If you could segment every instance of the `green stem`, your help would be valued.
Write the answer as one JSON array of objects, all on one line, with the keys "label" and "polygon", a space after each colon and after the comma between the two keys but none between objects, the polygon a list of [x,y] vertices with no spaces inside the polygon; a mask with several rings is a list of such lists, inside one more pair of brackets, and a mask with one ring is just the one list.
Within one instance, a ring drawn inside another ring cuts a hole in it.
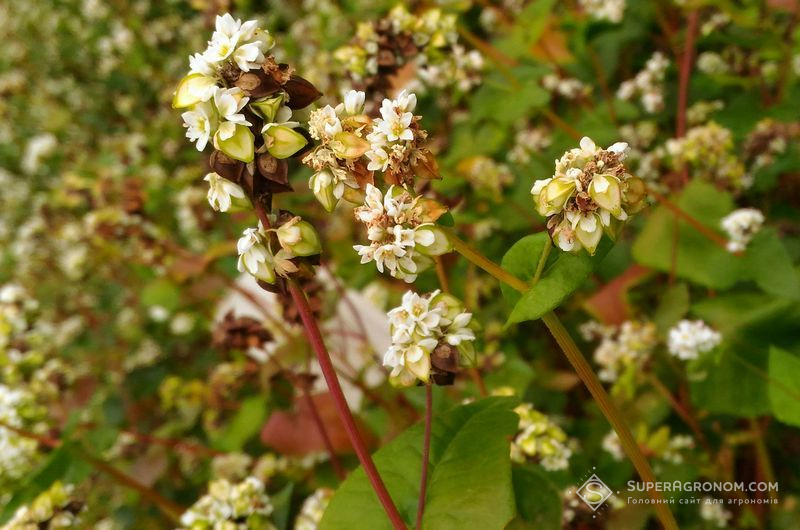
[{"label": "green stem", "polygon": [[[609,422],[617,433],[623,448],[635,467],[642,481],[652,483],[656,481],[652,470],[622,417],[591,367],[558,317],[551,311],[543,316],[542,320]],[[527,292],[531,286],[502,268],[481,254],[451,232],[448,234],[455,250],[467,259],[494,277],[521,292]],[[652,489],[647,491],[655,503],[655,511],[663,527],[669,530],[677,530],[678,526],[660,493]],[[543,267],[546,256],[540,261],[539,266]]]},{"label": "green stem", "polygon": [[534,276],[531,282],[531,286],[535,286],[538,282],[543,272],[546,263],[551,251],[552,247],[552,240],[548,237],[545,242],[545,246],[544,247],[537,266]]}]

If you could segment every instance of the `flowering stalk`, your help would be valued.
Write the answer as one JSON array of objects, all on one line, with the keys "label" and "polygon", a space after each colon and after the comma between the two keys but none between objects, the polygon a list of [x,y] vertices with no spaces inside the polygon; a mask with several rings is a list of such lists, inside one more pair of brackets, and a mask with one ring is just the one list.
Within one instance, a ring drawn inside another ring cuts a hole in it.
[{"label": "flowering stalk", "polygon": [[287,286],[299,313],[309,340],[317,356],[322,371],[340,418],[344,425],[349,439],[364,470],[378,498],[385,510],[395,530],[405,530],[406,526],[372,460],[368,450],[358,430],[345,398],[329,353],[325,345],[314,316],[304,293],[296,281],[290,280]]},{"label": "flowering stalk", "polygon": [[425,425],[422,456],[422,466],[420,484],[420,489],[415,530],[421,530],[423,517],[427,487],[431,435],[432,425],[432,384],[425,385],[426,393]]},{"label": "flowering stalk", "polygon": [[[623,448],[644,482],[655,482],[655,477],[650,466],[614,404],[591,367],[558,317],[551,311],[543,316],[542,320],[587,388],[605,416],[619,436]],[[452,233],[447,232],[454,249],[467,259],[500,281],[523,293],[528,291],[531,286],[488,259]],[[671,512],[664,504],[660,493],[651,489],[649,493],[656,502],[656,513],[665,529],[678,529],[677,524]]]}]

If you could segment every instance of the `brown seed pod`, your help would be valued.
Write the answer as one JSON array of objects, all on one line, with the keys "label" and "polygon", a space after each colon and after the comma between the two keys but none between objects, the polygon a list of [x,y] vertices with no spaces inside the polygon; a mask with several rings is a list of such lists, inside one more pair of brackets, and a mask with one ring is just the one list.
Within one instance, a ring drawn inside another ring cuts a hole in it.
[{"label": "brown seed pod", "polygon": [[289,101],[285,104],[290,108],[294,110],[303,108],[309,105],[321,97],[322,93],[311,83],[307,80],[297,75],[292,75],[288,81],[284,84],[283,88],[289,96]]},{"label": "brown seed pod", "polygon": [[257,156],[256,161],[256,166],[258,173],[262,178],[254,178],[254,185],[256,194],[263,193],[281,193],[293,191],[288,179],[288,163],[284,160],[277,159],[267,153],[262,153]]},{"label": "brown seed pod", "polygon": [[219,150],[215,150],[211,155],[209,162],[210,167],[219,175],[239,185],[241,177],[246,165],[245,163],[231,158],[229,157]]},{"label": "brown seed pod", "polygon": [[239,88],[248,96],[255,98],[260,98],[270,96],[274,94],[280,90],[281,86],[275,78],[266,73],[262,70],[251,70],[240,75],[234,84]]}]

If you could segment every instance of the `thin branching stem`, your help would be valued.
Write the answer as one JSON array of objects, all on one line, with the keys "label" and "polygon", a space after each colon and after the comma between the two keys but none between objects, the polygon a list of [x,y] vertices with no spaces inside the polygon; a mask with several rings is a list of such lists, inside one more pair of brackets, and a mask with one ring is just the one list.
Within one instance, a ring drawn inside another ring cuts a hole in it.
[{"label": "thin branching stem", "polygon": [[[622,416],[603,387],[595,373],[558,317],[551,311],[543,316],[542,320],[605,416],[619,436],[622,447],[632,462],[642,480],[647,483],[655,483],[655,476],[639,446],[633,437]],[[484,256],[450,231],[449,235],[455,250],[467,259],[494,277],[521,292],[526,292],[531,288],[529,284],[513,275]],[[648,493],[655,502],[655,511],[663,527],[669,530],[678,529],[677,524],[671,512],[666,505],[661,494],[653,489],[648,489]]]}]

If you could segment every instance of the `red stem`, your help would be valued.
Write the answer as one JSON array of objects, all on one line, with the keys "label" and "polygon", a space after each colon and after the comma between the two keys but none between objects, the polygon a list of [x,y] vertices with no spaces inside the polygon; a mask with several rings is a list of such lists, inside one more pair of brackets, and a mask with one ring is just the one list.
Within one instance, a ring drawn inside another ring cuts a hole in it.
[{"label": "red stem", "polygon": [[416,524],[416,530],[421,530],[425,504],[426,496],[429,462],[432,422],[432,385],[426,384],[426,400],[425,427],[422,456],[422,466],[420,484],[420,490],[417,513]]},{"label": "red stem", "polygon": [[301,288],[291,279],[288,283],[288,289],[294,301],[303,323],[306,334],[317,356],[319,364],[340,418],[344,424],[346,432],[360,462],[378,498],[387,514],[395,530],[407,530],[405,525],[382,479],[358,430],[343,393],[333,364],[305,295]]}]

